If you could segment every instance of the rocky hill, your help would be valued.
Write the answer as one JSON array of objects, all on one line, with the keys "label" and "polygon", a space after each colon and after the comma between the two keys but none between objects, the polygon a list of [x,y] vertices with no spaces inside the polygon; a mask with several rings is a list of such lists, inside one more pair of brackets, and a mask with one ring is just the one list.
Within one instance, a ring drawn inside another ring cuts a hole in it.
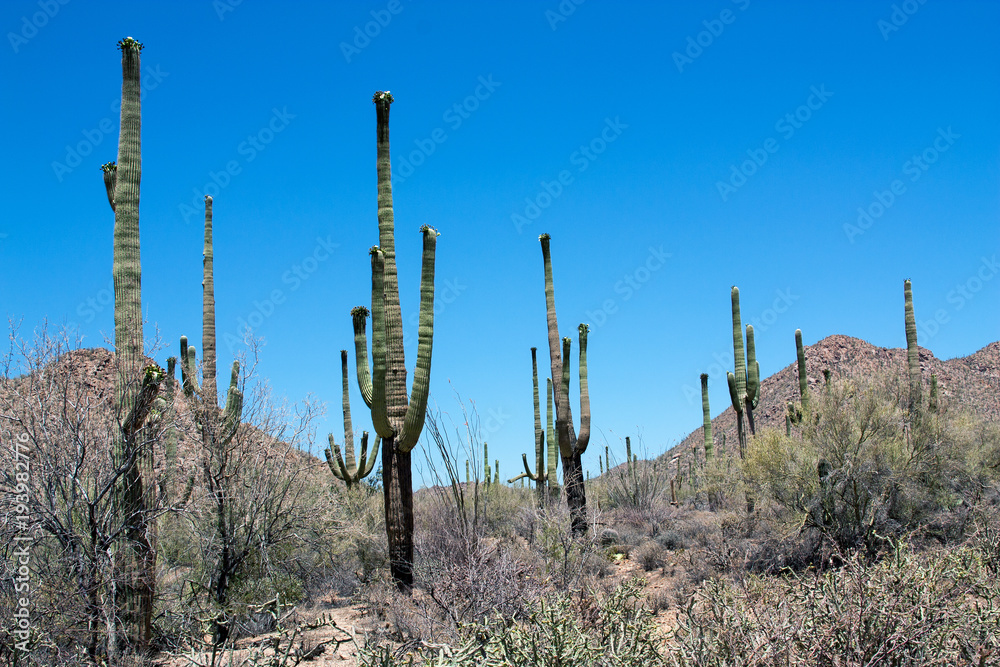
[{"label": "rocky hill", "polygon": [[[977,414],[992,420],[1000,420],[1000,342],[993,342],[970,356],[946,360],[936,359],[929,349],[919,348],[921,371],[925,387],[929,386],[931,374],[937,374],[940,400],[956,402]],[[841,335],[831,335],[813,345],[805,347],[807,373],[810,390],[814,392],[824,385],[824,369],[830,370],[834,377],[855,377],[872,376],[881,372],[896,372],[906,378],[906,349],[877,347],[857,338]],[[795,362],[763,380],[760,403],[754,414],[758,429],[765,427],[783,428],[787,401],[799,402],[798,372]],[[716,441],[725,432],[727,449],[736,446],[735,414],[729,402],[727,393],[727,408],[711,420]],[[698,428],[665,455],[669,458],[703,442],[702,429]],[[717,413],[720,406],[712,405],[712,412]],[[714,382],[725,382],[724,378],[712,378]]]}]

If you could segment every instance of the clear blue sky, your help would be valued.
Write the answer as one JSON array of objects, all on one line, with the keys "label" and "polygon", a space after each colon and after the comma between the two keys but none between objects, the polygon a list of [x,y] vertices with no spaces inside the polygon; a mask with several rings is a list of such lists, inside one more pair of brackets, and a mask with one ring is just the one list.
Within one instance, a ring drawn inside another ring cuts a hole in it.
[{"label": "clear blue sky", "polygon": [[[113,215],[107,203],[98,166],[116,158],[121,70],[116,41],[130,35],[144,43],[141,228],[144,311],[169,346],[155,354],[162,363],[185,333],[200,347],[202,194],[215,194],[215,266],[222,369],[239,350],[224,340],[249,319],[266,342],[260,370],[279,395],[296,401],[311,393],[329,404],[317,438],[332,430],[341,439],[339,349],[352,347],[350,308],[371,302],[368,248],[377,242],[374,90],[391,90],[395,214],[404,321],[416,316],[422,224],[440,229],[432,393],[445,411],[458,413],[453,391],[476,403],[504,477],[514,474],[533,441],[529,347],[539,347],[541,368],[548,366],[539,233],[551,233],[557,305],[564,336],[590,321],[590,380],[594,433],[584,465],[596,474],[598,450],[640,433],[649,455],[658,454],[701,423],[698,374],[710,371],[713,415],[729,404],[721,362],[732,367],[729,286],[741,287],[744,322],[757,322],[758,358],[766,375],[794,361],[793,331],[802,328],[807,345],[839,332],[891,348],[904,345],[902,280],[912,278],[922,344],[943,359],[971,353],[998,338],[1000,169],[1000,4],[994,2],[630,2],[287,2],[210,0],[169,3],[10,0],[0,8],[5,155],[0,174],[7,204],[0,226],[0,286],[4,312],[30,328],[44,319],[72,324],[96,347],[114,330],[110,294]],[[357,430],[371,425],[352,380],[353,402]],[[415,326],[408,324],[407,367],[415,362]]]}]

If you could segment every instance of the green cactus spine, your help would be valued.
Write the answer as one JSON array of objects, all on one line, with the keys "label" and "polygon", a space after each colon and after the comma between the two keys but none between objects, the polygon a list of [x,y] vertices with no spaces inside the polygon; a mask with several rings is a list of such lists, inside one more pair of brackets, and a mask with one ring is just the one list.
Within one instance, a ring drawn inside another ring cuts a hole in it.
[{"label": "green cactus spine", "polygon": [[[745,454],[747,439],[746,426],[748,425],[752,436],[755,432],[755,425],[752,411],[757,407],[759,400],[759,365],[756,360],[755,353],[754,334],[752,324],[746,327],[746,347],[744,347],[743,330],[740,313],[739,290],[735,285],[731,290],[734,354],[734,372],[726,373],[732,404],[736,414],[737,430],[741,459]],[[743,421],[746,416],[746,425]]]},{"label": "green cactus spine", "polygon": [[342,349],[341,354],[342,378],[342,397],[345,443],[343,455],[332,434],[327,435],[330,447],[325,449],[324,453],[332,474],[349,488],[359,484],[373,470],[381,439],[376,435],[376,442],[372,449],[370,456],[367,455],[368,441],[369,435],[365,430],[361,436],[360,456],[361,465],[359,469],[355,456],[353,432],[349,398],[348,363],[348,352]]},{"label": "green cactus spine", "polygon": [[581,415],[579,436],[575,432],[569,400],[569,361],[570,338],[563,338],[563,353],[560,352],[558,324],[554,296],[554,288],[550,249],[550,236],[544,233],[540,237],[543,259],[548,337],[552,378],[562,378],[555,391],[556,435],[563,466],[563,473],[567,502],[570,511],[573,534],[587,533],[586,493],[583,476],[582,457],[589,443],[591,415],[588,389],[586,359],[588,326],[584,324],[579,325],[580,356],[579,367]]},{"label": "green cactus spine", "polygon": [[433,330],[434,271],[437,232],[428,226],[422,227],[423,249],[417,359],[411,397],[407,396],[402,324],[394,244],[394,216],[392,200],[389,131],[389,111],[393,99],[391,93],[379,91],[372,97],[376,108],[379,246],[372,249],[372,369],[369,377],[364,310],[353,310],[359,385],[364,399],[371,409],[373,425],[382,442],[383,490],[391,574],[398,588],[406,593],[413,589],[413,503],[411,451],[416,444],[424,424],[430,376]]},{"label": "green cactus spine", "polygon": [[712,433],[712,428],[710,408],[708,392],[708,374],[704,373],[700,376],[701,383],[702,397],[703,423],[704,443],[706,462],[713,458],[714,443]]},{"label": "green cactus spine", "polygon": [[904,312],[909,384],[909,396],[908,405],[910,413],[915,416],[919,415],[922,405],[922,387],[918,345],[911,285],[910,280],[904,280]]}]

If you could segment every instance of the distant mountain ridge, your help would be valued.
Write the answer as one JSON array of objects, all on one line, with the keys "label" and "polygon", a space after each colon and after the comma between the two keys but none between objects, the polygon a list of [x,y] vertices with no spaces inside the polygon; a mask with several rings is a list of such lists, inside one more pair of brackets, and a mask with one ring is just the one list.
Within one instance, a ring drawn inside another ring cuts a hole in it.
[{"label": "distant mountain ridge", "polygon": [[[929,349],[919,348],[921,372],[925,387],[929,387],[931,374],[937,375],[940,400],[955,401],[969,408],[976,414],[991,420],[1000,420],[1000,341],[996,341],[968,356],[945,360],[937,359]],[[824,384],[823,369],[829,369],[834,378],[876,374],[881,371],[893,370],[906,377],[906,349],[877,347],[863,340],[843,335],[831,335],[805,348],[806,365],[810,392],[817,392]],[[787,401],[799,402],[798,370],[794,358],[794,349],[790,344],[792,363],[762,381],[760,403],[754,414],[758,430],[765,427],[783,428]],[[718,414],[719,405],[712,405],[712,425],[715,441],[725,432],[727,450],[737,446],[735,415],[727,395],[726,409]],[[667,452],[666,457],[690,450],[691,446],[704,444],[700,426]],[[725,382],[725,377],[709,379],[712,383]]]}]

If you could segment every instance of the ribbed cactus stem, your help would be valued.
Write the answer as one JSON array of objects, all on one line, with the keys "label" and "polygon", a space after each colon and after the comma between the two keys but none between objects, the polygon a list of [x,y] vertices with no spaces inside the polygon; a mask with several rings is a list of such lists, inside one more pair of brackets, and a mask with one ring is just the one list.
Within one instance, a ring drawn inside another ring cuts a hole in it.
[{"label": "ribbed cactus stem", "polygon": [[424,424],[429,386],[433,331],[434,268],[438,233],[430,227],[421,227],[423,240],[417,358],[411,395],[407,396],[407,383],[395,251],[389,131],[389,110],[394,97],[387,91],[377,91],[372,98],[376,108],[377,172],[377,211],[379,230],[379,245],[372,249],[372,360],[369,391],[366,341],[364,333],[365,317],[360,309],[353,310],[359,386],[366,403],[370,405],[373,424],[382,441],[384,507],[391,573],[398,588],[406,593],[413,588],[413,496],[410,452],[416,444]]},{"label": "ribbed cactus stem", "polygon": [[803,414],[807,412],[809,399],[808,382],[804,349],[801,329],[796,329],[795,334],[796,354],[801,406]]},{"label": "ribbed cactus stem", "polygon": [[928,408],[930,413],[938,413],[938,382],[936,374],[932,374],[930,380],[930,386]]},{"label": "ribbed cactus stem", "polygon": [[549,235],[544,233],[539,237],[542,248],[548,336],[552,376],[554,380],[560,378],[555,387],[556,436],[562,461],[567,502],[571,516],[572,529],[575,534],[584,534],[587,530],[586,495],[583,476],[582,457],[589,442],[591,421],[586,363],[588,326],[581,324],[578,329],[580,344],[580,384],[581,418],[579,438],[574,428],[568,390],[569,384],[569,338],[563,338],[563,349],[561,353],[554,295],[554,288]]},{"label": "ribbed cactus stem", "polygon": [[714,444],[712,434],[712,428],[708,390],[708,374],[704,373],[700,375],[702,395],[703,423],[703,428],[704,442],[706,461],[713,459]]},{"label": "ribbed cactus stem", "polygon": [[906,335],[909,384],[909,409],[912,414],[919,414],[922,406],[922,387],[918,345],[911,285],[910,280],[904,280],[905,335]]},{"label": "ribbed cactus stem", "polygon": [[324,451],[328,464],[333,475],[344,482],[348,489],[358,484],[373,470],[380,442],[380,438],[376,435],[376,442],[368,457],[368,432],[364,431],[361,439],[360,456],[360,469],[355,458],[354,439],[349,397],[348,360],[347,350],[341,350],[342,399],[344,430],[344,450],[343,455],[332,433],[328,435],[329,448]]},{"label": "ribbed cactus stem", "polygon": [[204,400],[213,407],[218,406],[218,396],[216,384],[216,340],[215,317],[214,275],[213,224],[212,196],[205,196],[204,246],[203,255],[203,294],[202,387]]},{"label": "ribbed cactus stem", "polygon": [[138,433],[155,400],[162,372],[142,371],[144,361],[139,220],[141,168],[141,137],[140,52],[143,46],[129,37],[117,43],[122,54],[122,84],[120,132],[117,163],[104,166],[104,180],[109,202],[115,214],[113,266],[116,374],[115,379],[115,399],[123,430],[115,440],[115,464],[126,468],[120,478],[117,493],[118,510],[124,523],[128,552],[116,561],[125,571],[121,589],[124,601],[123,619],[127,640],[139,651],[144,651],[150,642],[155,581],[155,552],[149,539],[154,467],[151,449],[139,442]]}]

